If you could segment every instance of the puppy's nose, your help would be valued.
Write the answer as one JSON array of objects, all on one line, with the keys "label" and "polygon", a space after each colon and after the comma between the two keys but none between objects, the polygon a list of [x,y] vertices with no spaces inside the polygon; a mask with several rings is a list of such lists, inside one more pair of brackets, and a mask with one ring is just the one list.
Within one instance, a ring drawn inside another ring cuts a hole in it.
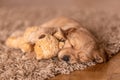
[{"label": "puppy's nose", "polygon": [[66,55],[64,56],[63,56],[62,60],[66,61],[67,63],[70,59],[70,56]]}]

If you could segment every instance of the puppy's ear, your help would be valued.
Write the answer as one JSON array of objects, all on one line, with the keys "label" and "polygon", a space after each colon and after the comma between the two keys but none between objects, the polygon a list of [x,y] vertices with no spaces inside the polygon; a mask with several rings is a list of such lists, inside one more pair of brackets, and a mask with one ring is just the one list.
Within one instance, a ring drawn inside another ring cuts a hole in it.
[{"label": "puppy's ear", "polygon": [[68,35],[68,34],[77,30],[76,28],[70,28],[66,30],[65,29],[65,34]]},{"label": "puppy's ear", "polygon": [[97,50],[93,51],[93,53],[94,61],[98,63],[106,62],[107,58],[103,49],[99,49],[101,50]]}]

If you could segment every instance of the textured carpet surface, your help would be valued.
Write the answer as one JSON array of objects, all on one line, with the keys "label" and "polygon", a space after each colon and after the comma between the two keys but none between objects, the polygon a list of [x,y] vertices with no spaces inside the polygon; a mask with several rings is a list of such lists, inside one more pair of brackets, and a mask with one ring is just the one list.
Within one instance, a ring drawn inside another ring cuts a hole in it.
[{"label": "textured carpet surface", "polygon": [[39,25],[55,17],[60,16],[65,16],[70,17],[78,21],[86,28],[94,34],[98,39],[101,45],[101,46],[105,47],[106,50],[109,54],[110,55],[118,53],[120,50],[120,16],[115,14],[111,14],[103,11],[98,12],[96,11],[92,11],[75,9],[65,10],[64,9],[58,10],[54,8],[51,9],[47,8],[21,8],[23,7],[17,8],[9,8],[1,7],[0,10],[0,80],[41,80],[48,79],[51,77],[53,77],[59,74],[68,74],[73,71],[78,70],[82,70],[90,66],[95,65],[95,63],[94,62],[84,63],[79,63],[71,65],[60,61],[56,58],[54,59],[37,61],[32,53],[30,54],[25,54],[20,51],[21,50],[12,49],[8,48],[4,43],[8,36],[13,32],[17,30],[23,30],[30,26]]}]

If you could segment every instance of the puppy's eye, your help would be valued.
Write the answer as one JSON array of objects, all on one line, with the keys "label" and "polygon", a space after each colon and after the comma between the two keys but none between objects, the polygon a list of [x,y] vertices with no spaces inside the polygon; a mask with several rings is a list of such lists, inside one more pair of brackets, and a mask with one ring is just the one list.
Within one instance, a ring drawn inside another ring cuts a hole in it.
[{"label": "puppy's eye", "polygon": [[64,55],[62,59],[64,61],[68,62],[70,60],[70,56],[68,55]]},{"label": "puppy's eye", "polygon": [[45,37],[45,35],[43,34],[41,35],[40,35],[38,39],[41,39]]}]

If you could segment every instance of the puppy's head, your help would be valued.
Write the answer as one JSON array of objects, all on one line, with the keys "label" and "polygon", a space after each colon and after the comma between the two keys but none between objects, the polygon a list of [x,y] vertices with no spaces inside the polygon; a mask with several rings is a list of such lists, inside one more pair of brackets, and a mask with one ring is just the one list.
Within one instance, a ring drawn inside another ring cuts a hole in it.
[{"label": "puppy's head", "polygon": [[86,63],[84,62],[89,62],[93,61],[97,63],[101,63],[106,61],[106,56],[102,50],[102,52],[98,50],[92,50],[94,51],[90,53],[80,52],[74,49],[69,47],[70,48],[65,48],[61,50],[58,54],[58,58],[61,60],[71,64],[79,62]]},{"label": "puppy's head", "polygon": [[[74,55],[77,61],[82,62],[86,62],[95,61],[97,63],[101,63],[106,61],[106,57],[104,49],[101,47],[99,45],[96,40],[96,39],[90,32],[83,28],[78,29],[74,28],[71,28],[66,31],[67,35],[66,33],[69,43],[66,44],[64,46],[71,47],[72,51],[72,55]],[[70,52],[69,55],[71,54]],[[67,45],[69,44],[69,46]],[[63,52],[62,54],[64,54]]]}]

